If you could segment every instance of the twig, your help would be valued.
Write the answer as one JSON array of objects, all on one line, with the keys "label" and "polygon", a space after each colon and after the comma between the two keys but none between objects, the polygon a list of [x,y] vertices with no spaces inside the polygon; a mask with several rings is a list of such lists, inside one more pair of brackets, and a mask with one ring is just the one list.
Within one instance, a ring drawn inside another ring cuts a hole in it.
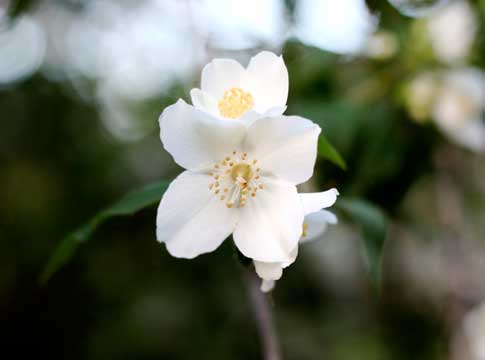
[{"label": "twig", "polygon": [[262,345],[263,355],[263,360],[281,360],[278,338],[276,334],[273,322],[272,313],[267,297],[259,288],[260,280],[251,267],[243,267],[243,273],[244,279],[246,282],[250,302],[258,328],[259,333]]},{"label": "twig", "polygon": [[469,289],[466,262],[463,233],[464,223],[464,210],[462,201],[456,188],[458,186],[456,178],[453,174],[453,154],[445,149],[435,159],[438,177],[437,182],[437,200],[438,218],[442,231],[442,239],[446,256],[448,276],[448,288],[446,312],[446,320],[449,339],[449,360],[455,360],[468,358],[462,323],[469,307],[473,303]]}]

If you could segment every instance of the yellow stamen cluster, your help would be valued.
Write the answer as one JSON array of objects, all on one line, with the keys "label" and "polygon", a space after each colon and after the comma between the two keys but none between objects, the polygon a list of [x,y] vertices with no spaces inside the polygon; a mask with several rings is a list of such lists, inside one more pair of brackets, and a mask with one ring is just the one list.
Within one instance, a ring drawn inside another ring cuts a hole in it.
[{"label": "yellow stamen cluster", "polygon": [[226,156],[223,160],[213,165],[213,169],[209,174],[214,180],[209,185],[209,190],[213,191],[215,195],[219,196],[221,201],[226,201],[226,207],[231,208],[235,205],[242,207],[246,204],[248,196],[255,197],[258,191],[264,188],[263,183],[259,181],[260,177],[260,169],[257,165],[257,159],[249,160],[247,153],[238,153],[235,149],[230,156]]},{"label": "yellow stamen cluster", "polygon": [[224,95],[218,102],[218,107],[221,115],[227,118],[235,119],[240,117],[242,115],[247,111],[252,109],[254,105],[253,96],[248,92],[246,92],[240,88],[232,88],[225,91]]},{"label": "yellow stamen cluster", "polygon": [[307,223],[303,223],[302,228],[302,234],[301,236],[302,238],[307,236],[307,233],[309,225]]}]

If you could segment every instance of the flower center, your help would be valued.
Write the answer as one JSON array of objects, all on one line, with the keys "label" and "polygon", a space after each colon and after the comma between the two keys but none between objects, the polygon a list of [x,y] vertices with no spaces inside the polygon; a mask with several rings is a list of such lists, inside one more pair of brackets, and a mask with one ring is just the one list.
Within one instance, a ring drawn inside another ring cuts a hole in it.
[{"label": "flower center", "polygon": [[250,181],[253,175],[252,169],[250,165],[246,163],[237,163],[239,164],[233,166],[230,174],[231,174],[232,179],[235,181],[241,180],[247,183]]},{"label": "flower center", "polygon": [[240,117],[242,115],[247,111],[252,109],[254,105],[253,96],[248,92],[246,92],[240,88],[232,88],[225,91],[223,96],[218,102],[218,107],[221,115],[227,118],[235,119]]},{"label": "flower center", "polygon": [[260,180],[260,169],[257,165],[257,159],[250,160],[245,152],[241,154],[234,150],[231,155],[227,156],[221,161],[214,164],[213,170],[208,174],[215,180],[209,184],[209,190],[219,197],[221,201],[225,201],[228,208],[235,206],[244,207],[248,198],[248,194],[252,197],[256,196],[258,191],[263,189],[264,185]]}]

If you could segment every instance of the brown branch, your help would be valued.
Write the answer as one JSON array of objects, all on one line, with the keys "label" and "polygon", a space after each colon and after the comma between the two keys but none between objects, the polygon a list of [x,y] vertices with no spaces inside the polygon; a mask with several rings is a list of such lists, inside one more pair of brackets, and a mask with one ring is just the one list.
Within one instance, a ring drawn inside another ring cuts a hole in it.
[{"label": "brown branch", "polygon": [[275,331],[272,315],[272,310],[268,302],[267,295],[262,292],[259,287],[261,281],[255,273],[252,267],[243,267],[243,273],[244,279],[246,283],[250,302],[258,328],[258,330],[262,345],[263,357],[264,360],[281,360],[278,338]]}]

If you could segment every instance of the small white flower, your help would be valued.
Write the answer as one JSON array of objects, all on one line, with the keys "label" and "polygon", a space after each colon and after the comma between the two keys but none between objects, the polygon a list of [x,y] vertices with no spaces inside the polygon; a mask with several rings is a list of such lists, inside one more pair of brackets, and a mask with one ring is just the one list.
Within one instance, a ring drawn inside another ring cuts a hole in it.
[{"label": "small white flower", "polygon": [[179,100],[176,104],[165,109],[160,118],[161,139],[165,148],[179,165],[187,169],[173,181],[165,193],[159,205],[157,217],[157,240],[165,243],[169,252],[175,257],[190,258],[215,250],[232,232],[235,244],[243,255],[254,260],[270,262],[283,262],[292,261],[291,253],[298,243],[304,216],[303,206],[295,186],[310,179],[316,158],[317,142],[320,128],[309,120],[295,116],[260,117],[248,126],[239,121],[222,121]]},{"label": "small white flower", "polygon": [[485,120],[483,114],[485,110],[485,74],[482,70],[471,67],[463,67],[450,70],[422,73],[410,82],[406,88],[405,97],[409,113],[417,120],[421,122],[431,117],[438,127],[450,140],[475,152],[485,152]]},{"label": "small white flower", "polygon": [[[335,202],[339,194],[336,189],[331,189],[324,192],[316,193],[307,193],[299,194],[302,203],[305,216],[300,239],[300,243],[312,241],[319,238],[326,230],[328,224],[337,224],[337,217],[332,213],[326,210],[320,210],[332,206]],[[257,274],[262,279],[261,288],[263,292],[271,291],[274,287],[275,281],[281,278],[283,269],[291,265],[296,259],[298,251],[298,244],[291,253],[291,260],[286,262],[270,262],[254,261],[254,266]]]},{"label": "small white flower", "polygon": [[302,236],[299,243],[306,243],[318,239],[326,230],[329,224],[336,224],[337,220],[336,216],[332,212],[325,210],[322,210],[306,215],[304,220]]},{"label": "small white flower", "polygon": [[369,36],[374,32],[378,24],[378,17],[373,15],[367,7],[365,0],[300,0],[295,3],[295,34],[297,38],[306,44],[339,54],[355,54],[361,52],[365,46]]},{"label": "small white flower", "polygon": [[485,360],[485,302],[472,309],[468,314],[467,314],[464,321],[465,333],[467,338],[471,356],[473,360]]},{"label": "small white flower", "polygon": [[371,58],[379,60],[386,60],[392,57],[397,53],[399,45],[397,38],[392,32],[386,31],[378,31],[370,36],[368,40],[364,53]]},{"label": "small white flower", "polygon": [[288,73],[282,57],[267,51],[262,51],[251,59],[246,69],[239,63],[232,59],[215,59],[205,66],[202,72],[201,83],[201,89],[191,89],[192,102],[195,107],[217,117],[227,119],[243,119],[245,123],[249,123],[261,114],[274,116],[280,115],[285,111],[288,92]]},{"label": "small white flower", "polygon": [[485,110],[485,76],[482,71],[474,68],[463,68],[461,69],[451,70],[443,75],[442,82],[433,107],[433,118],[438,126],[451,140],[476,152],[485,152],[485,124],[483,113]]},{"label": "small white flower", "polygon": [[419,122],[423,122],[429,119],[432,106],[434,102],[438,87],[438,76],[433,72],[423,72],[414,78],[406,85],[404,93],[404,98],[409,112],[412,117]]},{"label": "small white flower", "polygon": [[434,16],[430,17],[427,23],[427,27],[433,49],[438,58],[447,63],[453,63],[462,62],[468,55],[472,47],[478,27],[474,12],[470,5],[467,1],[454,1],[438,11]]}]

